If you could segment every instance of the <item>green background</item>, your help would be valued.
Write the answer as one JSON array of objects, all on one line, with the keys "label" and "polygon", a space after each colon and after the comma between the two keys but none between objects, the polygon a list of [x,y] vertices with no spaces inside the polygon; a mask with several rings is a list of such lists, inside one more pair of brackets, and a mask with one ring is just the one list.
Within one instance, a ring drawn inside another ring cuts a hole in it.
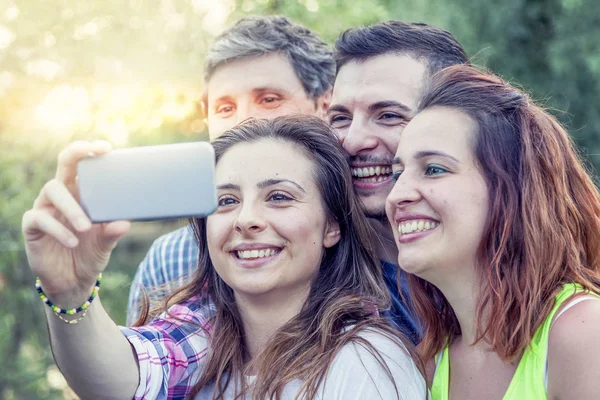
[{"label": "green background", "polygon": [[[0,399],[47,399],[74,398],[52,363],[42,306],[33,288],[34,279],[26,262],[20,230],[21,218],[43,185],[53,174],[59,150],[71,140],[105,138],[120,146],[146,145],[206,138],[204,122],[198,111],[197,100],[202,92],[202,57],[212,38],[241,16],[249,14],[283,14],[317,31],[331,44],[345,28],[390,19],[425,22],[450,30],[465,47],[473,62],[490,68],[527,91],[546,106],[568,126],[592,172],[600,168],[600,106],[600,3],[596,0],[506,0],[502,1],[432,0],[219,0],[23,0],[16,2],[0,0],[0,361]],[[130,279],[153,239],[181,224],[173,221],[166,223],[139,223],[119,245],[106,272],[102,290],[103,303],[117,322],[124,323]]]}]

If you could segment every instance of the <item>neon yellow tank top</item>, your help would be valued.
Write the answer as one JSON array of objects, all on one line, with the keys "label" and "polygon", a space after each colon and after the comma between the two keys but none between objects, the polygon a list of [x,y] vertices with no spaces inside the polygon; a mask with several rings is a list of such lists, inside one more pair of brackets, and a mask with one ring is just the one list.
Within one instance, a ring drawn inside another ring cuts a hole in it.
[{"label": "neon yellow tank top", "polygon": [[[557,294],[554,306],[544,321],[536,331],[530,345],[525,351],[520,361],[516,371],[502,400],[511,400],[534,399],[547,400],[545,379],[548,342],[550,329],[556,313],[563,303],[575,293],[584,291],[580,285],[572,283],[563,285],[563,289]],[[431,400],[448,400],[449,392],[449,373],[450,367],[448,345],[442,351],[434,376],[431,391]],[[589,293],[599,298],[599,294]]]}]

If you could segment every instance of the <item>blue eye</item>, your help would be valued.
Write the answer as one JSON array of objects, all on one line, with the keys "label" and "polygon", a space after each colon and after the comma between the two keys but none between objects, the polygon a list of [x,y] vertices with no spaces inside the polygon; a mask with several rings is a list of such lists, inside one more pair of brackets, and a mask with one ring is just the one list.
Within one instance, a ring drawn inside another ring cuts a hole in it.
[{"label": "blue eye", "polygon": [[381,114],[380,118],[385,120],[396,119],[402,118],[402,117],[394,113],[388,112]]},{"label": "blue eye", "polygon": [[391,177],[393,183],[395,184],[399,178],[400,176],[403,172],[403,170],[399,170],[395,172],[394,172]]},{"label": "blue eye", "polygon": [[332,115],[329,120],[329,123],[332,128],[339,128],[344,127],[351,122],[352,118],[350,116],[343,114],[338,114],[336,115]]},{"label": "blue eye", "polygon": [[236,203],[236,201],[234,198],[230,197],[223,197],[218,200],[218,206],[221,207],[231,205]]},{"label": "blue eye", "polygon": [[428,165],[425,170],[425,175],[428,176],[434,176],[442,174],[448,172],[445,168],[435,165]]},{"label": "blue eye", "polygon": [[269,201],[280,202],[288,201],[292,200],[292,198],[283,193],[279,192],[274,192],[270,194],[268,198]]}]

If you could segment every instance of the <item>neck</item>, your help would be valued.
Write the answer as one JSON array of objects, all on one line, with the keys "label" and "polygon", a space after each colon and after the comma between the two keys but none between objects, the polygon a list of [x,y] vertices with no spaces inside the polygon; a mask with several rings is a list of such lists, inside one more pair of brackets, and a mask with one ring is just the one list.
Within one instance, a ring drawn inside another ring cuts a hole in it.
[{"label": "neck", "polygon": [[292,293],[288,292],[275,294],[271,293],[257,296],[239,293],[235,294],[236,302],[243,323],[245,344],[248,352],[248,359],[252,360],[265,349],[269,341],[275,332],[283,326],[294,317],[299,314],[307,298],[308,294],[310,288],[303,288]]},{"label": "neck", "polygon": [[376,254],[379,259],[390,263],[397,264],[398,260],[398,250],[393,236],[392,229],[387,219],[379,219],[369,218],[368,220],[372,227],[376,233],[374,242]]},{"label": "neck", "polygon": [[[478,291],[479,285],[475,276],[474,268],[466,268],[455,269],[443,267],[448,272],[443,279],[428,280],[435,285],[444,295],[447,300],[450,304],[458,320],[462,334],[460,340],[466,345],[470,346],[476,340],[477,316],[477,309]],[[487,346],[484,342],[479,342],[476,347]]]}]

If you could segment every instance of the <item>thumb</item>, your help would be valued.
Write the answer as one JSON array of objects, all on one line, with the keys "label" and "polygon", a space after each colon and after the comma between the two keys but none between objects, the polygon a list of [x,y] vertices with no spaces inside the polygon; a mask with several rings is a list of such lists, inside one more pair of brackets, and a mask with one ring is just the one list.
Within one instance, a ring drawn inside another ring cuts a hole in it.
[{"label": "thumb", "polygon": [[112,251],[117,244],[120,238],[126,234],[130,230],[131,224],[129,221],[115,221],[109,223],[103,224],[102,228],[102,232],[101,239],[99,243],[103,250],[108,251]]}]

